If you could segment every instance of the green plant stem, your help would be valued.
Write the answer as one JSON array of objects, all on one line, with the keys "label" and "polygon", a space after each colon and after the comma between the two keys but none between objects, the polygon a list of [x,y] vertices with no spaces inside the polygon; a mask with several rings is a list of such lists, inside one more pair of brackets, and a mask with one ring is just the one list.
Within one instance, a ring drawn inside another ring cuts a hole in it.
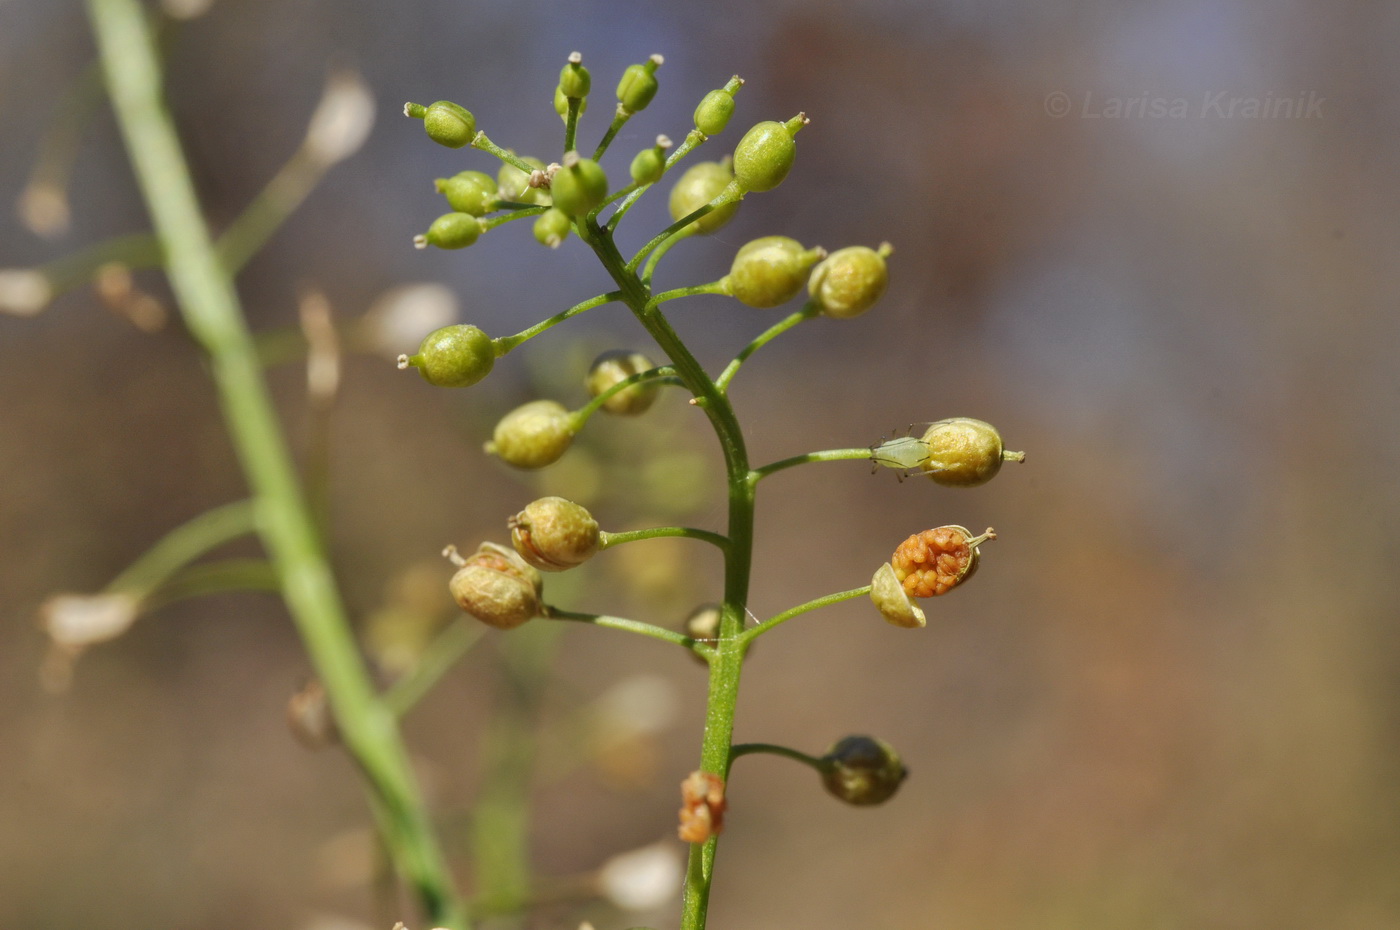
[{"label": "green plant stem", "polygon": [[[697,129],[690,131],[677,149],[667,159],[664,166],[663,176],[688,153],[706,141],[707,137]],[[618,224],[641,196],[655,184],[641,186],[627,195],[627,199],[623,202],[610,218],[606,226],[608,232],[615,230]]]},{"label": "green plant stem", "polygon": [[825,769],[821,760],[792,748],[776,744],[760,743],[746,743],[733,745],[731,753],[731,759],[736,759],[746,755],[757,754],[770,754],[788,758],[806,765],[820,772]]},{"label": "green plant stem", "polygon": [[570,97],[566,100],[568,106],[565,124],[564,152],[573,151],[576,147],[576,133],[582,102],[582,98]]},{"label": "green plant stem", "polygon": [[743,199],[743,190],[732,182],[729,186],[712,200],[679,219],[658,234],[640,249],[626,265],[626,270],[633,273],[649,253],[667,240],[679,234],[689,226],[714,210]]},{"label": "green plant stem", "polygon": [[594,153],[592,158],[595,162],[601,158],[618,133],[633,114],[620,105],[615,110],[613,119],[609,127]]},{"label": "green plant stem", "polygon": [[710,283],[677,288],[657,294],[650,298],[649,305],[654,306],[684,297],[712,294],[725,294],[727,286],[723,280],[718,280]]},{"label": "green plant stem", "polygon": [[863,459],[872,461],[872,450],[867,447],[858,448],[827,450],[807,453],[771,463],[753,470],[750,478],[754,483],[775,473],[796,466],[809,463]]},{"label": "green plant stem", "polygon": [[625,618],[571,611],[547,605],[543,610],[543,616],[549,619],[578,622],[640,634],[695,651],[697,640],[683,634],[650,624]]},{"label": "green plant stem", "polygon": [[502,216],[486,217],[481,219],[484,232],[513,221],[539,215],[547,211],[549,207],[537,205],[521,204],[512,212]]},{"label": "green plant stem", "polygon": [[482,131],[478,131],[470,144],[473,147],[490,153],[502,161],[515,167],[528,175],[536,170],[535,166],[527,162],[522,158],[498,146]]},{"label": "green plant stem", "polygon": [[256,529],[253,502],[245,500],[211,509],[170,531],[112,581],[106,591],[127,593],[144,600],[176,573],[207,552],[234,539],[253,533]]},{"label": "green plant stem", "polygon": [[858,588],[826,595],[793,607],[780,613],[740,634],[739,640],[746,646],[760,636],[784,622],[809,611],[869,594],[871,590],[871,584]]},{"label": "green plant stem", "polygon": [[585,300],[514,335],[493,340],[493,344],[497,357],[502,356],[522,343],[572,317],[601,305],[622,299],[623,295],[621,291],[612,291]]},{"label": "green plant stem", "polygon": [[314,189],[330,167],[325,162],[309,157],[304,148],[297,150],[268,183],[218,238],[217,251],[220,261],[230,275],[235,275],[265,244]]},{"label": "green plant stem", "polygon": [[[745,648],[738,638],[744,626],[752,563],[756,483],[749,480],[748,456],[741,428],[727,398],[721,393],[651,299],[649,289],[634,273],[635,264],[629,265],[618,251],[610,235],[593,223],[581,232],[623,294],[624,301],[670,359],[682,381],[697,399],[714,429],[724,457],[728,490],[728,517],[724,591],[718,642],[712,652],[700,652],[708,658],[710,671],[705,727],[702,740],[700,770],[726,780]],[[705,843],[692,845],[683,904],[681,930],[703,930],[706,921],[718,836],[711,836]],[[652,240],[658,245],[665,237]]]},{"label": "green plant stem", "polygon": [[819,308],[810,302],[801,309],[784,318],[762,333],[743,349],[736,356],[716,379],[716,385],[722,391],[727,391],[728,386],[744,362],[760,348],[805,320],[812,318],[819,313]]},{"label": "green plant stem", "polygon": [[264,592],[277,594],[281,591],[280,580],[273,565],[264,559],[250,559],[236,558],[194,565],[180,571],[143,601],[143,609],[150,611],[184,599],[231,592]]},{"label": "green plant stem", "polygon": [[485,627],[459,618],[447,626],[427,647],[412,670],[392,685],[384,694],[384,702],[395,715],[401,717],[416,705],[438,682],[484,635]]},{"label": "green plant stem", "polygon": [[674,375],[674,370],[666,366],[662,366],[630,375],[614,384],[593,398],[582,408],[574,412],[575,432],[582,428],[585,423],[614,396],[632,386],[639,383],[656,380],[665,383],[681,383]]},{"label": "green plant stem", "polygon": [[654,249],[648,259],[641,274],[642,281],[649,287],[656,267],[669,251],[675,246],[686,239],[687,235],[678,235],[667,239]]},{"label": "green plant stem", "polygon": [[337,589],[298,483],[236,294],[201,215],[189,171],[162,96],[160,73],[144,9],[138,0],[86,0],[117,119],[140,186],[166,254],[170,282],[189,330],[206,350],[233,443],[251,487],[259,530],[280,575],[284,598],[330,701],[346,746],[372,786],[379,823],[401,875],[411,884],[434,924],[465,930],[466,918],[431,827],[391,710],[376,695],[352,634]]},{"label": "green plant stem", "polygon": [[134,233],[107,239],[69,255],[44,264],[37,269],[47,279],[54,296],[82,285],[91,280],[98,268],[110,263],[117,263],[132,269],[160,267],[163,263],[163,251],[157,237],[150,233]]},{"label": "green plant stem", "polygon": [[600,548],[605,549],[625,543],[649,539],[668,537],[682,537],[698,539],[708,542],[722,550],[727,550],[730,541],[723,535],[702,529],[686,527],[664,526],[624,532],[600,532]]}]

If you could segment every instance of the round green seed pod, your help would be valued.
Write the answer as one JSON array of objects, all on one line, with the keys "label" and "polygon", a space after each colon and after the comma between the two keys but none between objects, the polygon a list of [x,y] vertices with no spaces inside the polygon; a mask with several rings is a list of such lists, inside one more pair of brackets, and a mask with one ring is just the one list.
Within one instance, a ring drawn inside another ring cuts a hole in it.
[{"label": "round green seed pod", "polygon": [[575,151],[565,155],[564,166],[556,172],[551,182],[551,193],[555,207],[572,216],[584,215],[599,205],[607,195],[608,183],[606,175],[600,165],[591,159],[579,158]]},{"label": "round green seed pod", "polygon": [[813,300],[825,315],[837,318],[853,318],[866,312],[883,294],[889,281],[885,256],[890,251],[887,244],[878,251],[862,246],[848,247],[835,252],[814,267],[808,282],[808,290]]},{"label": "round green seed pod", "polygon": [[657,148],[651,148],[639,152],[634,158],[630,166],[630,176],[637,185],[655,183],[663,176],[665,165],[665,158]]},{"label": "round green seed pod", "polygon": [[538,242],[551,248],[557,248],[569,234],[572,229],[572,221],[566,213],[556,208],[552,208],[539,215],[533,226],[533,234]]},{"label": "round green seed pod", "polygon": [[589,71],[581,64],[582,58],[580,53],[575,52],[570,55],[568,63],[561,69],[558,88],[567,97],[573,97],[582,98],[587,96],[591,88],[591,77]]},{"label": "round green seed pod", "polygon": [[[592,397],[597,397],[627,378],[657,367],[642,353],[622,350],[613,350],[601,354],[592,363],[585,381],[586,388]],[[612,414],[626,416],[640,415],[648,410],[654,403],[660,391],[661,385],[654,381],[643,381],[621,389],[602,403],[602,410]]]},{"label": "round green seed pod", "polygon": [[496,181],[483,172],[467,170],[447,179],[437,179],[434,183],[437,191],[443,195],[454,211],[479,217],[494,209],[498,186]]},{"label": "round green seed pod", "polygon": [[707,135],[716,135],[725,129],[735,109],[734,96],[722,89],[715,89],[706,94],[694,112],[694,121],[696,128]]},{"label": "round green seed pod", "polygon": [[[561,119],[567,122],[568,114],[568,104],[569,98],[560,87],[556,87],[554,98],[554,107]],[[585,97],[581,97],[578,109],[578,115],[581,116],[585,113],[588,105],[588,99]]]},{"label": "round green seed pod", "polygon": [[463,560],[450,548],[451,556],[462,564],[449,583],[449,589],[454,599],[462,609],[488,625],[501,629],[517,627],[541,613],[542,575],[510,549],[491,543],[484,543],[476,553]]},{"label": "round green seed pod", "polygon": [[866,736],[848,736],[835,743],[822,758],[822,781],[828,792],[846,803],[858,806],[878,805],[893,796],[908,773],[894,749],[881,740]]},{"label": "round green seed pod", "polygon": [[998,472],[1005,460],[1024,461],[1024,453],[1006,451],[1000,434],[990,423],[973,418],[960,417],[941,420],[930,425],[920,439],[928,451],[918,464],[918,468],[934,482],[945,486],[972,487],[989,482]]},{"label": "round green seed pod", "polygon": [[436,142],[450,148],[461,148],[471,143],[477,132],[475,119],[472,113],[459,105],[449,101],[437,101],[427,107],[423,116],[425,131]]},{"label": "round green seed pod", "polygon": [[552,496],[535,500],[509,521],[512,543],[516,552],[530,565],[542,571],[563,571],[581,564],[596,554],[600,546],[600,532],[598,524],[587,509],[576,503],[560,497]]},{"label": "round green seed pod", "polygon": [[[726,164],[718,162],[700,162],[690,167],[680,178],[671,190],[669,201],[669,210],[673,220],[678,220],[705,205],[725,191],[734,178],[733,170]],[[710,234],[723,227],[738,210],[739,204],[737,200],[711,211],[688,227],[698,234]]]},{"label": "round green seed pod", "polygon": [[438,217],[430,226],[426,234],[415,237],[414,243],[417,248],[425,248],[428,244],[443,249],[458,249],[468,247],[476,241],[483,229],[478,218],[466,213],[454,212]]},{"label": "round green seed pod", "polygon": [[763,192],[775,188],[785,179],[795,160],[796,149],[792,131],[787,124],[766,120],[752,127],[741,140],[734,153],[734,175],[741,185],[748,191]]},{"label": "round green seed pod", "polygon": [[[533,188],[529,186],[529,174],[509,164],[503,164],[497,174],[498,195],[501,199],[515,202],[542,205],[547,205],[551,202],[548,191],[542,188]],[[523,157],[523,161],[541,171],[547,167],[539,158]]]},{"label": "round green seed pod", "polygon": [[494,365],[495,353],[491,338],[480,329],[472,325],[456,324],[437,329],[425,336],[416,355],[399,357],[399,368],[413,367],[418,369],[422,378],[437,387],[464,387],[477,383],[489,374]]},{"label": "round green seed pod", "polygon": [[800,292],[807,276],[808,269],[826,253],[820,249],[805,249],[798,241],[782,236],[768,236],[747,243],[737,252],[729,274],[723,280],[726,292],[748,306],[759,308],[768,308],[778,306],[790,300]]},{"label": "round green seed pod", "polygon": [[523,405],[508,413],[495,427],[492,440],[485,444],[485,451],[498,456],[510,465],[524,469],[536,469],[554,463],[569,449],[574,433],[573,418],[566,408],[552,400],[538,400]]},{"label": "round green seed pod", "polygon": [[622,107],[632,113],[640,112],[652,101],[658,89],[658,82],[653,73],[665,60],[659,55],[653,55],[646,63],[630,65],[626,68],[617,88],[617,98]]}]

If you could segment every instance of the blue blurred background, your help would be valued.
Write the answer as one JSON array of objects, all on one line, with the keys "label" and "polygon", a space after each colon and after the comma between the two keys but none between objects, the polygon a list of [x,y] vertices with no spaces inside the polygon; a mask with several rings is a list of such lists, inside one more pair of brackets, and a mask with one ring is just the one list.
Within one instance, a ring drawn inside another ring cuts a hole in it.
[{"label": "blue blurred background", "polygon": [[[804,617],[765,637],[745,678],[737,735],[817,751],[846,733],[873,732],[900,748],[913,774],[893,803],[869,811],[841,807],[791,762],[754,756],[736,766],[712,912],[715,927],[1380,929],[1400,925],[1400,825],[1396,825],[1400,394],[1397,294],[1400,5],[1357,2],[910,2],[514,3],[219,0],[170,34],[168,90],[212,225],[226,226],[299,145],[329,68],[357,69],[373,91],[380,116],[364,150],[335,170],[239,278],[249,318],[261,332],[296,326],[298,294],[322,290],[341,321],[359,317],[390,287],[436,281],[455,293],[459,318],[505,335],[607,288],[603,272],[575,239],[554,253],[507,225],[465,252],[414,251],[409,240],[443,209],[430,180],[469,166],[495,172],[488,155],[438,148],[398,112],[404,100],[456,99],[500,145],[555,160],[563,133],[550,105],[558,67],[577,48],[595,77],[583,140],[600,137],[616,75],[655,51],[666,55],[657,100],[625,128],[605,165],[615,178],[659,132],[682,138],[697,100],[736,72],[746,79],[732,127],[701,153],[727,153],[749,122],[807,113],[796,169],[776,192],[750,196],[728,228],[675,249],[657,274],[662,287],[717,279],[746,240],[779,232],[828,247],[893,242],[891,291],[866,318],[810,322],[756,356],[734,387],[756,463],[821,448],[867,445],[912,423],[960,415],[989,419],[1028,460],[977,491],[949,490],[849,463],[809,466],[765,482],[752,610],[759,619],[829,590],[860,585],[905,535],[943,522],[998,529],[975,582],[930,605],[928,630],[893,629],[860,600]],[[356,845],[367,820],[355,773],[336,753],[307,754],[286,735],[282,705],[309,671],[282,608],[270,596],[226,596],[171,605],[84,658],[66,695],[44,693],[35,608],[55,590],[96,591],[171,526],[244,492],[200,359],[177,321],[148,334],[78,288],[32,319],[0,319],[0,926],[357,927],[377,920]],[[349,358],[333,422],[332,549],[353,612],[364,619],[448,541],[471,546],[556,479],[508,473],[478,451],[499,414],[540,392],[577,406],[590,353],[645,341],[623,309],[609,306],[531,343],[470,392],[438,392],[373,355]],[[545,698],[546,725],[569,734],[571,713],[640,671],[660,676],[678,711],[635,766],[570,768],[585,749],[543,750],[531,846],[542,874],[567,876],[672,833],[678,781],[696,765],[704,677],[682,654],[598,629],[571,629]],[[71,228],[45,239],[14,210],[56,102],[94,55],[81,4],[67,0],[0,0],[0,267],[29,267],[148,224],[107,109],[85,129],[69,192]],[[645,421],[600,424],[559,476],[612,529],[675,518],[720,529],[723,510],[716,451],[700,415],[673,396]],[[477,791],[479,734],[498,693],[494,634],[411,717],[408,735],[447,830]],[[659,543],[611,552],[573,574],[570,607],[622,612],[672,626],[719,588],[711,555]],[[673,304],[672,320],[714,367],[777,317],[712,296]],[[300,367],[272,373],[294,443],[308,421]],[[630,215],[621,239],[635,247],[669,221],[656,194]],[[161,300],[165,285],[149,271],[137,281]],[[527,926],[574,926],[557,910]]]}]

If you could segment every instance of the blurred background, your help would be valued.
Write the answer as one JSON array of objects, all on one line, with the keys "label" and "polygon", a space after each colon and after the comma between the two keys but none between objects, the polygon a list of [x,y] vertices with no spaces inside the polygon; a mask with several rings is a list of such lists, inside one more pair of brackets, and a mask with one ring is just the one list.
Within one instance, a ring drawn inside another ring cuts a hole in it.
[{"label": "blurred background", "polygon": [[[611,90],[625,65],[664,53],[660,95],[626,127],[604,164],[615,179],[658,132],[682,139],[697,100],[736,72],[746,79],[734,121],[698,157],[726,154],[751,122],[808,112],[794,172],[776,192],[750,196],[728,228],[673,250],[656,278],[665,287],[715,280],[748,239],[779,232],[828,247],[893,242],[891,291],[860,321],[812,321],[755,356],[733,391],[755,464],[814,449],[868,445],[918,422],[960,415],[989,419],[1028,460],[979,490],[945,489],[852,462],[807,466],[764,482],[751,611],[760,619],[827,591],[861,585],[905,535],[946,522],[999,530],[974,583],[930,604],[927,630],[894,629],[862,600],[803,616],[762,639],[745,676],[736,737],[820,751],[846,733],[875,733],[900,749],[913,775],[889,805],[863,811],[834,802],[805,768],[763,755],[736,764],[711,913],[719,928],[1387,928],[1400,925],[1400,825],[1397,821],[1400,391],[1397,297],[1400,6],[1360,2],[873,2],[510,3],[221,0],[168,31],[168,92],[211,224],[225,227],[296,150],[331,69],[353,69],[370,86],[380,116],[362,151],[335,169],[238,279],[248,316],[260,333],[297,332],[299,303],[318,292],[346,328],[402,287],[496,336],[515,332],[608,286],[577,239],[551,253],[516,223],[462,252],[414,251],[409,240],[444,209],[430,180],[468,167],[496,171],[489,155],[438,148],[398,112],[404,101],[458,100],[497,143],[552,161],[563,136],[549,99],[566,54],[582,50],[595,90],[580,136],[590,147],[605,129]],[[80,286],[30,318],[0,317],[0,927],[361,928],[403,918],[381,895],[358,776],[339,752],[307,752],[287,732],[283,707],[311,672],[283,609],[269,594],[231,594],[170,604],[82,658],[65,693],[45,689],[38,606],[55,591],[96,592],[173,526],[245,493],[202,362],[177,319],[134,315]],[[606,529],[673,520],[723,529],[720,459],[702,416],[671,395],[641,421],[595,421],[570,456],[538,475],[509,472],[479,450],[500,414],[536,395],[581,405],[583,369],[597,350],[647,345],[638,325],[613,305],[527,344],[470,391],[435,391],[389,361],[418,336],[347,357],[328,430],[331,548],[350,608],[385,675],[442,619],[440,547],[505,536],[504,518],[544,491],[586,499]],[[407,719],[407,736],[464,883],[472,883],[465,818],[483,791],[483,736],[495,712],[538,731],[529,849],[541,876],[572,880],[620,853],[673,837],[678,782],[697,765],[704,675],[680,650],[606,630],[570,627],[557,637],[527,630],[529,713],[515,716],[510,637],[490,632]],[[82,129],[63,216],[22,199],[57,108],[94,56],[82,5],[72,0],[0,0],[0,268],[30,268],[148,225],[106,105]],[[678,626],[692,607],[719,594],[718,563],[704,545],[628,545],[549,583],[552,602]],[[673,322],[716,369],[777,315],[712,296],[670,305]],[[673,898],[626,915],[601,904],[543,908],[524,927],[676,925]],[[294,446],[315,449],[303,368],[294,358],[271,372]],[[634,248],[668,221],[660,194],[631,213],[619,238]],[[134,286],[167,305],[163,280],[147,270]]]}]

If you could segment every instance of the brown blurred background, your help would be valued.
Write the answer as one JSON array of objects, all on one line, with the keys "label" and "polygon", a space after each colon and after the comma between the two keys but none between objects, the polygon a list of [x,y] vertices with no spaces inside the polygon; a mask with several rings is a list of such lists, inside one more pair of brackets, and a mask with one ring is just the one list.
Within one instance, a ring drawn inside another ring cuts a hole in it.
[{"label": "brown blurred background", "polygon": [[[711,915],[715,928],[1221,928],[1372,930],[1400,926],[1400,825],[1396,825],[1400,393],[1397,293],[1400,7],[1366,2],[920,2],[511,3],[217,0],[208,14],[179,25],[169,50],[169,92],[212,224],[226,225],[296,148],[330,66],[360,70],[381,114],[365,150],[338,168],[239,279],[248,314],[259,331],[295,327],[298,293],[319,287],[345,322],[403,283],[440,282],[457,294],[460,318],[505,335],[607,287],[577,240],[552,253],[509,225],[462,253],[414,252],[409,240],[443,209],[429,181],[468,166],[495,172],[489,156],[434,147],[398,110],[404,100],[458,99],[499,144],[554,159],[562,133],[548,102],[564,55],[582,49],[596,92],[580,138],[597,139],[621,68],[661,51],[660,95],[623,133],[605,165],[616,178],[659,131],[681,139],[698,98],[736,72],[747,79],[732,128],[702,151],[726,153],[749,122],[809,112],[796,169],[780,190],[752,198],[720,235],[675,249],[657,277],[664,287],[715,279],[747,239],[780,232],[829,247],[894,242],[891,292],[862,320],[812,322],[756,356],[734,389],[756,463],[811,449],[865,445],[910,423],[963,414],[991,420],[1029,460],[978,491],[949,490],[846,462],[789,471],[764,483],[752,611],[760,618],[834,588],[858,586],[907,533],[946,522],[999,529],[975,583],[932,605],[928,630],[896,630],[858,601],[799,618],[763,640],[745,678],[737,736],[819,751],[845,733],[876,733],[900,748],[913,774],[894,802],[871,811],[841,807],[790,761],[754,756],[737,764]],[[282,706],[310,671],[280,604],[267,595],[231,595],[171,605],[83,658],[68,694],[45,693],[35,609],[53,591],[96,591],[170,527],[244,492],[201,362],[178,323],[146,334],[78,289],[33,319],[0,318],[0,927],[379,927],[361,856],[367,813],[355,773],[337,752],[307,753],[286,734]],[[479,450],[499,414],[541,392],[577,406],[589,352],[645,344],[637,324],[613,306],[532,342],[471,391],[438,392],[371,355],[349,359],[333,423],[333,556],[353,613],[370,618],[406,570],[433,561],[442,544],[502,536],[505,516],[561,481],[618,530],[665,518],[722,528],[716,454],[702,417],[673,396],[641,423],[597,422],[555,476],[506,473]],[[567,630],[547,689],[532,846],[541,873],[567,876],[672,833],[678,781],[696,765],[704,695],[702,672],[662,644],[582,627]],[[94,53],[80,4],[69,0],[0,0],[0,267],[28,267],[147,223],[108,111],[87,128],[71,188],[72,230],[50,242],[25,229],[14,210],[52,106]],[[490,634],[409,719],[408,736],[456,854],[479,779],[480,732],[500,698],[501,636]],[[578,609],[621,611],[670,626],[719,589],[710,552],[658,543],[606,553],[556,590]],[[618,770],[578,762],[576,711],[638,672],[662,675],[679,703],[673,724]],[[773,318],[713,297],[671,311],[706,363],[717,366]],[[304,375],[294,363],[273,372],[293,442],[305,445]],[[1230,98],[1321,100],[1308,114],[1255,120],[1224,111]],[[654,195],[629,217],[623,240],[637,245],[664,222],[664,198]],[[674,904],[640,918],[592,911],[601,928],[676,923]],[[553,910],[528,926],[572,928],[582,912]]]}]

